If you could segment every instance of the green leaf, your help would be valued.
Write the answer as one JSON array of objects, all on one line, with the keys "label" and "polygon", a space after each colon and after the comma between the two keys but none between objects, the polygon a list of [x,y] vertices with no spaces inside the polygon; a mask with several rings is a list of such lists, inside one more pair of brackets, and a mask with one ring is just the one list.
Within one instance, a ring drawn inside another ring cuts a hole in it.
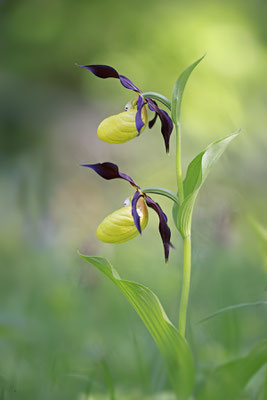
[{"label": "green leaf", "polygon": [[251,225],[254,230],[256,235],[255,236],[258,242],[259,250],[260,251],[263,262],[263,268],[267,269],[267,230],[265,226],[264,226],[251,215],[248,215],[248,219]]},{"label": "green leaf", "polygon": [[199,191],[210,171],[213,165],[223,153],[231,141],[241,133],[239,132],[216,141],[211,144],[203,151],[194,158],[188,167],[186,177],[184,181],[184,190],[185,198],[179,209],[178,213],[177,222],[178,228],[182,236],[185,237],[190,234],[192,217],[195,202]]},{"label": "green leaf", "polygon": [[110,369],[110,368],[106,360],[104,359],[100,361],[100,365],[101,365],[104,377],[109,394],[109,400],[116,400],[115,393],[115,388],[114,383]]},{"label": "green leaf", "polygon": [[254,218],[255,217],[249,216],[249,220],[256,233],[258,237],[262,242],[265,246],[267,243],[267,229]]},{"label": "green leaf", "polygon": [[171,113],[172,119],[175,124],[179,123],[180,119],[180,113],[183,94],[186,83],[191,74],[194,69],[204,57],[206,55],[204,55],[188,67],[181,73],[176,82],[174,86],[172,94]]},{"label": "green leaf", "polygon": [[169,190],[159,187],[147,187],[141,189],[142,192],[156,194],[161,195],[170,199],[174,202],[178,204],[179,203],[179,199],[178,198],[174,193]]},{"label": "green leaf", "polygon": [[[179,201],[178,203],[174,203],[172,209],[172,215],[174,223],[177,229],[178,229],[178,219],[179,205]],[[177,194],[177,199],[178,197],[178,192]]]},{"label": "green leaf", "polygon": [[197,400],[237,400],[244,390],[247,383],[252,377],[263,365],[267,363],[267,340],[259,343],[245,356],[222,365],[215,369],[211,374],[197,397]]},{"label": "green leaf", "polygon": [[167,365],[170,380],[176,393],[177,399],[182,400],[187,400],[192,391],[194,383],[194,369],[192,356],[190,348],[185,339],[181,336],[179,332],[169,320],[157,296],[148,288],[138,283],[121,279],[118,273],[112,265],[105,258],[97,257],[92,257],[80,254],[82,258],[93,265],[106,275],[120,290],[130,303],[143,321],[154,340],[161,354]]},{"label": "green leaf", "polygon": [[228,306],[218,310],[215,312],[205,317],[198,321],[198,323],[202,323],[207,321],[213,318],[226,312],[234,311],[235,310],[244,308],[248,308],[258,306],[267,305],[267,301],[256,301],[258,302],[242,303],[230,306]]}]

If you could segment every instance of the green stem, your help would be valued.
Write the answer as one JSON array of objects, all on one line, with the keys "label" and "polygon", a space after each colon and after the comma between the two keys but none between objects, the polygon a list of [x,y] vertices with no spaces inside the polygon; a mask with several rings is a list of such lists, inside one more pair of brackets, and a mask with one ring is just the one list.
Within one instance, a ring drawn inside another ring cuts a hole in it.
[{"label": "green stem", "polygon": [[185,237],[183,241],[183,254],[184,262],[183,267],[182,290],[181,298],[180,302],[179,321],[179,331],[182,336],[185,337],[186,328],[187,312],[189,296],[190,287],[191,269],[191,235]]},{"label": "green stem", "polygon": [[171,110],[171,104],[170,100],[166,97],[160,94],[161,93],[151,92],[143,92],[142,95],[145,99],[145,97],[149,97],[155,100],[159,101],[163,104],[170,110]]},{"label": "green stem", "polygon": [[[179,317],[179,330],[182,336],[185,337],[186,327],[187,313],[189,294],[190,289],[191,267],[191,236],[183,237],[183,267],[182,290],[180,302]],[[181,134],[179,121],[175,123],[176,137],[176,166],[177,182],[180,204],[184,201],[184,191],[182,175],[181,154]]]},{"label": "green stem", "polygon": [[170,199],[177,204],[179,204],[179,200],[176,195],[169,190],[163,188],[157,187],[148,187],[144,188],[141,188],[141,192],[150,193],[152,193],[164,196]]},{"label": "green stem", "polygon": [[175,124],[176,136],[176,167],[177,181],[178,191],[180,202],[181,205],[184,199],[184,192],[182,175],[181,156],[181,139],[180,124],[178,123]]}]

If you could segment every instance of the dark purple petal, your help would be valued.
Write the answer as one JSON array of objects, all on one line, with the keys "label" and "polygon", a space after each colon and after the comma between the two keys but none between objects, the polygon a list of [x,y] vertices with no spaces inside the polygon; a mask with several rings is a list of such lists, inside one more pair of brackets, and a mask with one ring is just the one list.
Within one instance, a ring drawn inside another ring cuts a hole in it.
[{"label": "dark purple petal", "polygon": [[104,79],[109,78],[115,78],[119,79],[122,85],[126,88],[134,91],[138,93],[141,93],[140,89],[139,89],[132,83],[130,79],[124,76],[119,74],[114,68],[106,65],[88,65],[82,66],[80,65],[81,68],[84,68],[88,70],[97,76]]},{"label": "dark purple petal", "polygon": [[115,69],[109,66],[105,65],[86,65],[84,66],[79,66],[88,70],[98,77],[105,79],[108,78],[115,78],[119,79],[119,75]]},{"label": "dark purple petal", "polygon": [[109,162],[103,162],[105,163],[89,164],[82,164],[81,166],[87,167],[92,169],[99,175],[105,179],[108,180],[119,178],[126,180],[133,186],[136,188],[140,188],[135,183],[132,178],[125,174],[120,172],[118,167],[116,164]]},{"label": "dark purple petal", "polygon": [[144,107],[146,103],[144,100],[141,96],[138,97],[137,106],[137,112],[135,118],[136,127],[138,132],[138,136],[140,135],[141,131],[141,130],[145,124],[142,119],[142,111],[143,105]]},{"label": "dark purple petal", "polygon": [[159,117],[161,121],[161,132],[163,136],[167,154],[169,151],[169,144],[170,138],[173,128],[173,123],[169,115],[163,110],[158,107],[152,99],[148,98],[145,99],[149,102],[148,103],[149,109],[156,112]]},{"label": "dark purple petal", "polygon": [[167,221],[167,217],[161,208],[158,203],[154,202],[150,197],[146,195],[145,198],[148,207],[152,208],[158,215],[159,217],[159,230],[162,240],[164,248],[165,260],[165,262],[167,262],[169,257],[169,247],[173,247],[173,246],[170,241],[171,236],[171,232],[169,227],[168,226]]},{"label": "dark purple petal", "polygon": [[[149,124],[148,125],[150,129],[153,127],[156,122],[158,115],[155,111],[155,115],[153,119],[149,121]],[[153,99],[154,104],[157,106],[157,104]]]},{"label": "dark purple petal", "polygon": [[132,215],[137,229],[140,234],[142,233],[141,230],[140,217],[137,211],[137,203],[139,199],[142,195],[138,190],[137,190],[133,196],[132,201]]},{"label": "dark purple petal", "polygon": [[155,115],[153,119],[149,121],[149,125],[148,123],[150,129],[153,127],[157,119],[158,115],[156,112]]}]

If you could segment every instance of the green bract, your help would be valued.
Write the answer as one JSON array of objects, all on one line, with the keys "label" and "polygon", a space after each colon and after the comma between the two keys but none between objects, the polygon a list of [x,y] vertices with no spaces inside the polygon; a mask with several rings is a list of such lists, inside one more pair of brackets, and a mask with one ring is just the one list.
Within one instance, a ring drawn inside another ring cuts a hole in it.
[{"label": "green bract", "polygon": [[204,57],[203,55],[202,57],[185,69],[180,75],[175,83],[172,94],[171,112],[171,116],[174,123],[174,124],[178,124],[180,121],[180,115],[182,99],[185,86],[191,74],[195,68],[200,62]]},{"label": "green bract", "polygon": [[216,141],[211,144],[203,151],[194,158],[188,167],[186,177],[184,181],[184,199],[180,206],[175,205],[174,215],[175,223],[180,232],[183,237],[190,236],[192,216],[195,202],[199,191],[210,171],[213,165],[223,153],[231,141],[238,136],[239,132],[232,135]]}]

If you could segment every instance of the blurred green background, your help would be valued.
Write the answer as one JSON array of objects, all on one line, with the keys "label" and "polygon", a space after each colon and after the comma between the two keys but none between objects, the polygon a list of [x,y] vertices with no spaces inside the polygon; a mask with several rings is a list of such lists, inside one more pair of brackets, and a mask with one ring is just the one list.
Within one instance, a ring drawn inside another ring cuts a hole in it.
[{"label": "blurred green background", "polygon": [[[165,155],[159,123],[150,131],[146,130],[138,139],[121,145],[101,143],[96,134],[97,125],[107,116],[121,112],[132,95],[115,80],[100,80],[74,64],[109,64],[130,78],[144,91],[153,90],[170,97],[173,83],[184,68],[205,53],[205,57],[190,79],[183,101],[183,164],[184,172],[189,161],[212,141],[242,128],[242,134],[231,146],[213,171],[199,197],[193,223],[193,274],[190,308],[190,338],[198,369],[198,381],[216,365],[243,354],[257,341],[266,337],[266,307],[260,306],[227,313],[201,324],[200,319],[222,307],[243,302],[266,300],[267,242],[266,181],[267,127],[267,23],[267,4],[265,0],[187,1],[145,1],[26,0],[22,1],[2,0],[0,4],[0,158],[1,162],[0,179],[0,246],[1,258],[0,281],[0,399],[145,399],[170,390],[163,365],[152,340],[134,312],[111,283],[77,256],[77,249],[88,254],[107,256],[124,278],[135,280],[149,286],[160,298],[169,316],[176,324],[181,273],[181,241],[173,229],[173,239],[176,249],[171,252],[168,268],[164,264],[162,247],[157,228],[157,218],[150,212],[150,222],[142,237],[118,246],[105,245],[96,239],[95,230],[104,217],[121,206],[125,198],[132,194],[130,186],[121,181],[106,182],[78,165],[85,162],[114,161],[141,186],[164,186],[175,191],[174,153],[175,141],[172,137],[170,156]],[[248,399],[256,398],[258,385],[264,378],[262,371],[248,388]],[[172,228],[170,200],[160,198],[160,203],[167,214]]]}]

